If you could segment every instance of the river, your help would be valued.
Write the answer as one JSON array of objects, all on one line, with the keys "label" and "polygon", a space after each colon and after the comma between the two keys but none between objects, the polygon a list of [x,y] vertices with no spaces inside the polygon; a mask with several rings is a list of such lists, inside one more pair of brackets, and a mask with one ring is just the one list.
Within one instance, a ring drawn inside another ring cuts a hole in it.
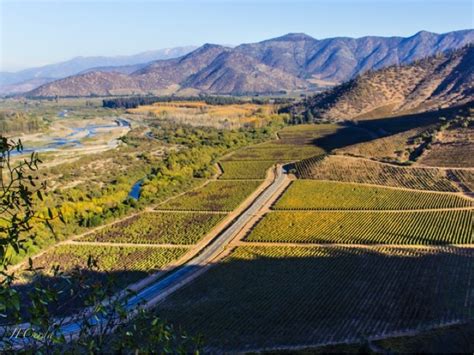
[{"label": "river", "polygon": [[70,148],[78,148],[82,146],[80,139],[74,138],[84,133],[81,139],[94,137],[98,134],[97,129],[114,129],[118,127],[131,127],[130,123],[126,120],[122,118],[115,118],[113,124],[97,125],[99,124],[89,124],[83,127],[77,127],[69,128],[73,131],[65,137],[53,137],[49,142],[44,145],[38,146],[30,146],[26,143],[21,152],[14,151],[10,155],[30,154],[33,152],[43,152],[54,151],[65,147]]}]

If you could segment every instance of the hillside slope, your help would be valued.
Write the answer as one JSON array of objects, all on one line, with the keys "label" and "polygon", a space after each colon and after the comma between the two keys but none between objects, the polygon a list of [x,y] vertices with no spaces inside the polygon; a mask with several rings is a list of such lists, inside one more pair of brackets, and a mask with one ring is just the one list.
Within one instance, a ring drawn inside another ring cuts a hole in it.
[{"label": "hillside slope", "polygon": [[142,92],[138,82],[129,76],[125,74],[114,72],[89,72],[84,74],[73,76],[55,81],[42,86],[32,91],[36,97],[45,97],[58,96],[62,97],[75,96],[92,96],[90,95],[104,96],[121,93],[125,89],[127,93],[138,92]]},{"label": "hillside slope", "polygon": [[308,83],[284,71],[264,64],[249,56],[236,52],[227,52],[220,55],[208,66],[188,78],[182,86],[196,88],[206,92],[219,93],[242,93],[265,92],[276,92],[282,90],[286,90],[303,89],[308,87]]},{"label": "hillside slope", "polygon": [[[127,56],[111,56],[77,57],[67,61],[47,65],[23,70],[16,72],[0,72],[0,93],[27,92],[47,82],[92,71],[113,71],[125,73],[129,73],[138,69],[153,61],[180,57],[196,49],[195,45],[182,47],[170,48],[149,51]],[[29,87],[29,90],[24,89]]]},{"label": "hillside slope", "polygon": [[450,53],[433,56],[405,66],[393,66],[364,74],[327,92],[309,97],[289,109],[295,115],[308,118],[312,117],[333,120],[380,117],[386,115],[424,111],[461,104],[474,100],[474,86],[474,46],[468,46]]},{"label": "hillside slope", "polygon": [[[456,49],[474,41],[474,30],[467,30],[440,34],[420,32],[409,38],[393,37],[334,38],[318,40],[304,34],[291,34],[253,44],[243,44],[234,48],[207,44],[180,58],[155,61],[129,74],[129,81],[136,83],[129,87],[121,87],[122,91],[133,91],[139,88],[143,94],[158,89],[172,88],[176,90],[191,88],[202,92],[231,94],[252,93],[264,93],[280,91],[310,90],[334,85],[350,79],[363,72],[393,65],[405,64],[447,50]],[[50,96],[58,94],[60,86],[64,85],[68,93],[74,92],[72,83],[74,76],[64,81],[45,85],[38,90],[30,92],[29,96]],[[106,88],[92,87],[101,84],[96,81],[90,84],[93,92],[107,92]],[[84,95],[84,85],[77,89],[77,95]]]}]

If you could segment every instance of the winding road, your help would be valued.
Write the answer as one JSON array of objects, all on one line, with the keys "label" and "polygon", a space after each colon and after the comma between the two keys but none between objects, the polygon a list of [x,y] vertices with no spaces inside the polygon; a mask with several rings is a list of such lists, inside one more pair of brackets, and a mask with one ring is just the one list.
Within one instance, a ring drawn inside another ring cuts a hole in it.
[{"label": "winding road", "polygon": [[[202,248],[197,255],[176,269],[170,272],[163,277],[147,285],[126,301],[125,307],[127,311],[133,312],[138,306],[151,307],[159,302],[200,275],[207,270],[214,260],[225,251],[230,242],[240,235],[242,230],[249,227],[249,224],[254,223],[254,218],[258,211],[267,207],[278,197],[282,190],[288,183],[289,179],[287,173],[282,166],[277,166],[275,176],[273,181],[263,192],[259,194],[246,210],[245,210],[224,230],[215,238]],[[63,335],[70,338],[79,333],[83,321],[73,321],[60,326],[58,331]],[[87,320],[90,325],[99,324],[102,319],[92,313]]]}]

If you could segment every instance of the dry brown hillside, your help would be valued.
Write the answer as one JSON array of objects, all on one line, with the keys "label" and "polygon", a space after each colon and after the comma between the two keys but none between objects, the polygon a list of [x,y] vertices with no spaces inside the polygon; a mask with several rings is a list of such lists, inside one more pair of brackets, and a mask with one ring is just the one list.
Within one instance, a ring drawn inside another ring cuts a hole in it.
[{"label": "dry brown hillside", "polygon": [[370,36],[359,38],[338,37],[318,40],[304,34],[291,34],[256,43],[244,44],[231,48],[218,45],[207,44],[181,57],[151,62],[134,71],[129,68],[122,72],[124,76],[72,76],[56,82],[46,84],[28,93],[27,96],[70,96],[111,95],[118,93],[137,93],[146,94],[164,90],[173,92],[181,90],[202,92],[216,94],[235,94],[289,92],[304,90],[317,90],[349,80],[361,73],[386,67],[395,64],[406,64],[437,53],[460,48],[474,41],[474,30],[465,30],[439,34],[422,31],[410,37],[384,37]]},{"label": "dry brown hillside", "polygon": [[474,88],[474,75],[473,71],[474,55],[474,46],[468,46],[456,51],[427,58],[405,66],[393,66],[376,71],[368,72],[327,92],[310,97],[292,107],[291,111],[296,115],[306,118],[318,118],[338,120],[342,119],[375,118],[395,114],[417,112],[462,104],[473,100]]}]

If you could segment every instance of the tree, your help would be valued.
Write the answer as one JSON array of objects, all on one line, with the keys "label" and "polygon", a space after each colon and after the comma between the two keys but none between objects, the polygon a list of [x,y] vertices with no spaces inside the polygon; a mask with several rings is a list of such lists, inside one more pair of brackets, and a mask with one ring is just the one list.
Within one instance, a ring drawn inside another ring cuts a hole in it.
[{"label": "tree", "polygon": [[[189,337],[160,320],[154,313],[138,308],[128,312],[124,306],[132,293],[116,293],[115,279],[107,275],[105,283],[98,283],[87,277],[89,272],[98,272],[98,262],[89,256],[86,270],[75,270],[67,274],[55,266],[49,282],[39,270],[34,268],[32,258],[25,271],[32,274],[27,303],[22,302],[14,283],[16,278],[14,273],[9,272],[12,256],[26,250],[26,244],[35,237],[32,233],[31,222],[36,219],[48,224],[51,219],[58,217],[50,209],[47,217],[40,216],[34,208],[35,196],[41,200],[46,186],[31,175],[42,161],[34,153],[27,159],[18,160],[15,164],[11,158],[13,153],[22,151],[21,141],[13,142],[0,135],[0,258],[1,262],[0,297],[0,317],[12,321],[12,325],[0,324],[0,352],[26,350],[32,353],[52,353],[75,352],[82,353],[123,352],[128,353],[147,352],[198,353],[201,345],[200,339]],[[70,299],[82,297],[85,308],[69,317],[57,318],[51,311],[61,306],[61,297],[65,292]],[[66,339],[61,327],[67,322],[80,325],[74,339]],[[21,327],[16,324],[27,325]]]},{"label": "tree", "polygon": [[[4,137],[0,136],[0,222],[0,260],[2,269],[6,270],[14,253],[18,254],[21,250],[25,250],[25,244],[34,237],[31,233],[31,221],[36,218],[40,218],[33,208],[33,200],[35,195],[41,200],[46,185],[37,181],[37,178],[33,178],[32,173],[38,169],[38,163],[42,162],[34,152],[29,158],[21,160],[16,164],[12,164],[11,155],[15,152],[21,152],[23,148],[21,141],[15,142],[11,141]],[[49,211],[50,219],[53,212]]]}]

